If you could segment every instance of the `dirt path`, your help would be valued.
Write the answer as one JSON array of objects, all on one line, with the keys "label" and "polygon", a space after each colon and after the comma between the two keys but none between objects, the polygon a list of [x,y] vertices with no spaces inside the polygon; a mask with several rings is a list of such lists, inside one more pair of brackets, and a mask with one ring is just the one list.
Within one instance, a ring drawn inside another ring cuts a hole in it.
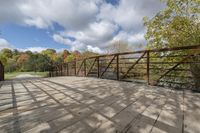
[{"label": "dirt path", "polygon": [[21,75],[17,75],[14,79],[20,79],[29,78],[33,78],[42,77],[38,75],[24,74],[19,74]]}]

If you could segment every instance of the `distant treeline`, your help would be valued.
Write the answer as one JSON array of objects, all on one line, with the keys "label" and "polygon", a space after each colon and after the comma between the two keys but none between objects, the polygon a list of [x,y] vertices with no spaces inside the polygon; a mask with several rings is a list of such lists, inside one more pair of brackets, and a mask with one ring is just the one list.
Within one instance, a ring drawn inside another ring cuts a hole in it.
[{"label": "distant treeline", "polygon": [[[35,52],[27,51],[23,52],[16,49],[12,50],[7,48],[0,50],[0,60],[3,64],[5,68],[5,72],[16,72],[14,71],[21,72],[37,71],[40,72],[49,71],[51,68],[60,64],[72,61],[76,59],[81,59],[93,56],[99,55],[99,53],[97,53],[89,51],[85,51],[81,52],[77,50],[72,52],[67,50],[62,50],[64,51],[58,52],[53,49],[48,49],[44,50],[41,52]],[[128,43],[121,41],[117,41],[110,44],[104,50],[105,54],[121,52],[130,51],[134,50],[133,49]]]},{"label": "distant treeline", "polygon": [[12,50],[5,48],[0,51],[0,61],[4,64],[5,68],[5,72],[10,72],[19,71],[21,72],[26,71],[38,71],[40,72],[47,71],[52,67],[55,65],[74,60],[75,58],[79,59],[80,58],[84,58],[88,56],[93,56],[98,54],[96,53],[95,53],[87,51],[80,53],[82,52],[77,51],[71,52],[67,50],[63,50],[62,52],[56,52],[56,50],[52,49],[47,49],[39,53],[40,52],[32,52],[30,51],[22,52],[18,50]]}]

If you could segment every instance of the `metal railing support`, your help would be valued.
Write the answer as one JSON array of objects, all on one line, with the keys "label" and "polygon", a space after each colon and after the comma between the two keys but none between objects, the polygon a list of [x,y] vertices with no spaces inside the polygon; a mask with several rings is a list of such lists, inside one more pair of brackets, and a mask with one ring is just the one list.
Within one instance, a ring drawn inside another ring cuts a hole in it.
[{"label": "metal railing support", "polygon": [[100,76],[100,66],[99,57],[97,57],[97,73],[98,79]]},{"label": "metal railing support", "polygon": [[87,60],[85,58],[84,63],[84,76],[86,76],[86,62]]},{"label": "metal railing support", "polygon": [[74,71],[76,77],[76,58],[74,61]]},{"label": "metal railing support", "polygon": [[119,69],[119,55],[117,55],[116,58],[116,69],[117,73],[116,71],[117,79],[118,80],[120,80]]},{"label": "metal railing support", "polygon": [[150,59],[150,52],[148,51],[146,52],[147,56],[147,84],[150,85],[150,73],[149,69]]}]

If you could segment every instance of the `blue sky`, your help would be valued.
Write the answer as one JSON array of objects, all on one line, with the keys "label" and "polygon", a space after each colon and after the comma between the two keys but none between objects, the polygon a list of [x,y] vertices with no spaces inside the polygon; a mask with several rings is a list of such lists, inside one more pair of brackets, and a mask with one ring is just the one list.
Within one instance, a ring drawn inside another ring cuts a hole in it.
[{"label": "blue sky", "polygon": [[4,24],[0,26],[1,32],[1,38],[3,38],[10,41],[8,42],[13,45],[11,46],[14,48],[22,49],[26,49],[32,47],[41,47],[45,48],[62,49],[69,49],[71,48],[67,45],[60,44],[54,41],[52,37],[52,34],[55,32],[63,30],[63,28],[58,25],[54,24],[54,29],[41,29],[34,27],[25,26],[13,24]]},{"label": "blue sky", "polygon": [[146,16],[150,18],[154,16],[159,11],[165,6],[157,0],[102,0],[47,0],[7,0],[5,1],[0,1],[0,49],[5,48],[18,49],[23,51],[28,50],[41,52],[40,51],[49,47],[58,50],[67,49],[71,51],[76,50],[81,50],[79,51],[87,50],[100,53],[110,44],[120,40],[126,42],[136,48],[142,45],[145,46],[146,42],[144,36],[146,31],[142,19]]}]

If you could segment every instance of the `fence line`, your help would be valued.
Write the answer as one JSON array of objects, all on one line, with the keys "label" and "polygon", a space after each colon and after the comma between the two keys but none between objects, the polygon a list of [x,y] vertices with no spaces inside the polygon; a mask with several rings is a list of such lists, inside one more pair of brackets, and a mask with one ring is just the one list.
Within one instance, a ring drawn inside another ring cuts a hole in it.
[{"label": "fence line", "polygon": [[200,81],[200,76],[196,76],[195,73],[197,73],[200,67],[200,44],[195,46],[190,46],[170,48],[157,49],[127,52],[96,56],[83,59],[84,60],[75,60],[71,62],[65,63],[55,67],[49,73],[51,77],[56,76],[83,76],[103,78],[110,79],[120,80],[131,81],[145,82],[150,85],[157,85],[174,87],[183,88],[192,88],[196,87],[197,82]]}]

